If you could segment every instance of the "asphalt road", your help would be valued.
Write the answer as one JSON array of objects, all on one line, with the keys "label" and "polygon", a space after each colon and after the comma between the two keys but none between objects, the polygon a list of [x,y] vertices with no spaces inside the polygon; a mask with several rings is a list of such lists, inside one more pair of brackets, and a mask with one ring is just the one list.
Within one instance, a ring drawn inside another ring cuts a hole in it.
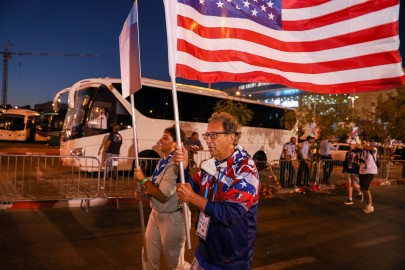
[{"label": "asphalt road", "polygon": [[[351,206],[344,205],[345,196],[344,189],[332,190],[328,193],[280,194],[270,199],[260,198],[258,231],[252,268],[256,270],[275,269],[403,269],[405,264],[405,185],[373,187],[375,213],[367,215],[362,212],[362,205],[357,202]],[[78,208],[0,210],[0,269],[140,269],[140,255],[142,240],[139,218],[138,204],[121,204],[120,210],[116,210],[114,205],[91,207],[87,213]],[[192,250],[186,250],[186,259],[192,261]],[[195,247],[197,240],[192,229],[192,246]],[[149,213],[149,207],[145,205],[145,215]],[[197,213],[193,210],[193,221]]]}]

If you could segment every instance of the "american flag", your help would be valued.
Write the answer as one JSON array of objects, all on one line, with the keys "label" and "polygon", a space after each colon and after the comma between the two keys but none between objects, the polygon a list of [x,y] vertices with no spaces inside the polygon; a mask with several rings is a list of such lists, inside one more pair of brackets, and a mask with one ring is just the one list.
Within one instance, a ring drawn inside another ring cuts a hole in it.
[{"label": "american flag", "polygon": [[310,1],[294,0],[164,0],[165,6],[169,53],[169,72],[172,77],[178,77],[205,82],[267,82],[281,84],[303,90],[321,93],[347,93],[383,90],[400,87],[405,80],[399,48],[398,24],[399,12],[399,0],[361,0],[341,1],[314,0]]}]

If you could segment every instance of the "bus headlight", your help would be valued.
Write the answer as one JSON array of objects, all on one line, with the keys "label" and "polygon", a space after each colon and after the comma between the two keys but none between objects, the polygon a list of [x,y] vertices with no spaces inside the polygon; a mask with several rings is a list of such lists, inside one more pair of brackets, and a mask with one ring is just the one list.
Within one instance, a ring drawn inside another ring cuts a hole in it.
[{"label": "bus headlight", "polygon": [[84,149],[82,148],[76,148],[74,149],[69,151],[69,155],[72,156],[84,156]]}]

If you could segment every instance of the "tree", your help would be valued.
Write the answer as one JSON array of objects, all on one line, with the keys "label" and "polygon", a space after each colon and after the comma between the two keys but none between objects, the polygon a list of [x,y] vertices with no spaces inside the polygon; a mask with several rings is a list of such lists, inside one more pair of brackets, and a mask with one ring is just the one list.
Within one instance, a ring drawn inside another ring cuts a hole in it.
[{"label": "tree", "polygon": [[315,97],[301,96],[299,100],[299,105],[296,110],[298,119],[298,136],[301,137],[304,133],[305,127],[314,122],[319,130],[319,132],[321,137],[326,137],[330,135],[336,138],[340,141],[346,141],[349,133],[351,134],[353,117],[354,113],[353,109],[348,106],[347,97],[343,95],[318,95]]},{"label": "tree", "polygon": [[245,126],[251,119],[253,115],[253,112],[244,104],[236,101],[228,100],[222,100],[216,102],[215,107],[214,106],[215,111],[221,111],[226,112],[234,116],[237,120],[241,126]]},{"label": "tree", "polygon": [[378,98],[376,106],[375,115],[376,120],[375,123],[381,126],[384,132],[383,136],[385,136],[384,138],[390,137],[394,139],[405,141],[405,86],[402,86],[402,88],[398,88],[396,94],[387,94],[388,99],[384,99],[381,97]]},{"label": "tree", "polygon": [[[364,118],[356,118],[356,123],[360,130],[360,135],[362,138],[366,138],[371,141],[382,142],[389,136],[384,124],[379,118],[379,113],[377,113],[379,109],[377,107],[375,102],[370,104],[371,109],[363,109]],[[377,100],[381,99],[380,95]]]}]

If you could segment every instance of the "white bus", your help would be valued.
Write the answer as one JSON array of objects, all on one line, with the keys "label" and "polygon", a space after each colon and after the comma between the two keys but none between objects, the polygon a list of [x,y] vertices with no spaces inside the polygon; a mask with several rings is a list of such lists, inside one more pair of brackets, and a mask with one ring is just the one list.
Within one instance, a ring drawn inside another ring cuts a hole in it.
[{"label": "white bus", "polygon": [[[68,89],[68,109],[61,134],[61,144],[60,151],[61,155],[97,157],[100,161],[104,161],[100,151],[114,124],[119,124],[121,128],[120,133],[123,137],[123,142],[120,153],[120,157],[134,157],[133,136],[131,114],[131,105],[128,98],[123,99],[120,79],[104,78],[80,80]],[[245,147],[255,160],[266,161],[279,158],[283,145],[294,134],[294,130],[286,130],[284,119],[286,112],[292,110],[251,100],[227,96],[225,92],[194,86],[178,84],[177,89],[179,108],[180,127],[185,131],[188,137],[194,131],[200,135],[206,131],[208,119],[212,114],[215,103],[222,99],[229,99],[245,103],[253,112],[253,117],[249,124],[243,127],[240,144]],[[142,78],[142,89],[135,93],[134,98],[139,157],[160,157],[157,143],[164,129],[174,124],[174,116],[172,100],[171,83],[150,79]],[[131,169],[132,161],[120,161],[118,169]],[[100,117],[103,113],[107,118],[107,125],[103,125]],[[62,90],[57,94],[67,92]],[[203,141],[203,145],[206,150],[206,145]],[[59,100],[57,95],[54,100]],[[84,168],[83,164],[79,165]]]},{"label": "white bus", "polygon": [[41,120],[41,114],[35,111],[24,109],[12,108],[7,110],[0,115],[0,140],[13,141],[45,141],[48,139],[36,133],[36,129],[39,125]]}]

